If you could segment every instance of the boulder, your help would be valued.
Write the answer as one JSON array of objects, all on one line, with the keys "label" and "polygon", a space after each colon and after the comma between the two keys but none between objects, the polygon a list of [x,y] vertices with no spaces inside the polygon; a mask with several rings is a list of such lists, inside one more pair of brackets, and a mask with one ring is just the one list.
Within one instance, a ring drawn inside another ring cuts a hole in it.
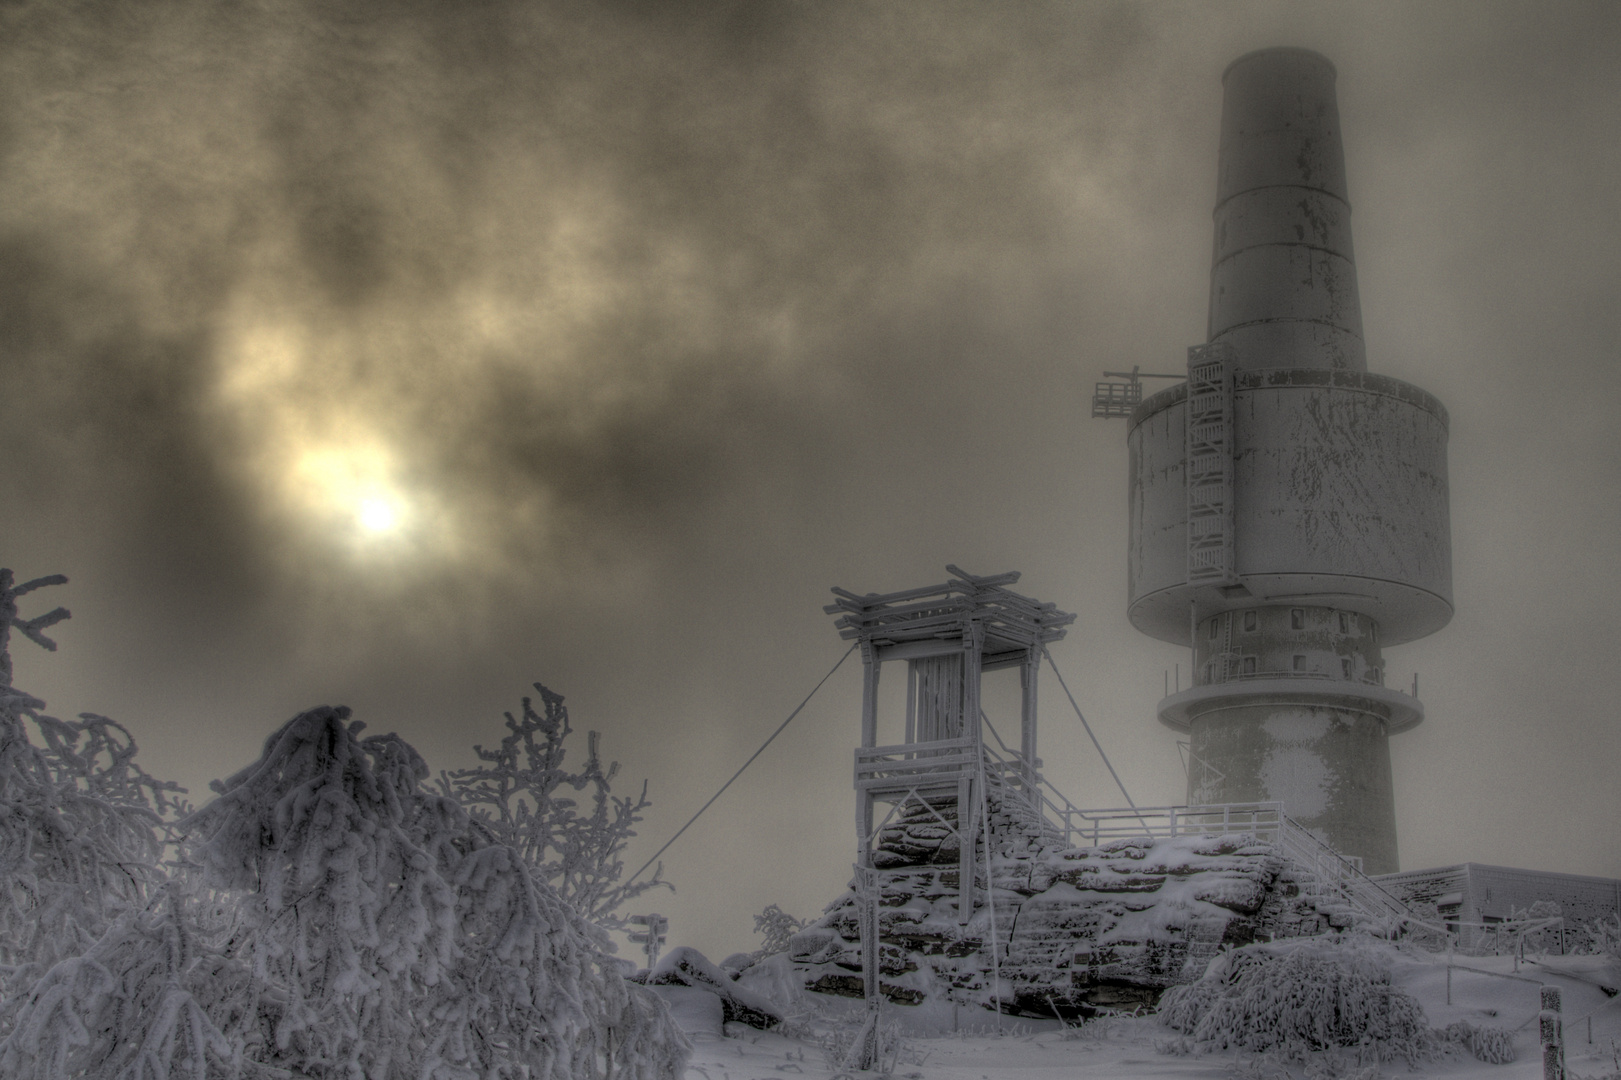
[{"label": "boulder", "polygon": [[711,962],[697,950],[690,947],[678,947],[665,955],[649,973],[646,981],[649,986],[685,986],[709,992],[720,1000],[725,1021],[736,1021],[765,1030],[773,1029],[782,1023],[783,1016],[765,997],[745,986],[737,984],[729,974]]},{"label": "boulder", "polygon": [[723,1037],[724,1009],[721,999],[711,992],[684,985],[668,984],[652,986],[650,990],[664,1000],[676,1025],[689,1036],[702,1036]]}]

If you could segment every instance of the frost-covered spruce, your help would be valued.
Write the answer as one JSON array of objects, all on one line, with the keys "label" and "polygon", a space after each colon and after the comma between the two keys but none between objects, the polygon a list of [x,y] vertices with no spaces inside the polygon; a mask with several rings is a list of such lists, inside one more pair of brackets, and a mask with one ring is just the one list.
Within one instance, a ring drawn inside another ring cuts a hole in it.
[{"label": "frost-covered spruce", "polygon": [[170,881],[161,900],[144,910],[126,909],[84,953],[58,961],[25,995],[12,1033],[0,1046],[0,1074],[11,1080],[220,1080],[261,1076],[380,1080],[575,1080],[674,1080],[689,1048],[661,1003],[647,991],[628,985],[601,952],[602,933],[576,916],[508,847],[490,843],[455,801],[423,790],[424,764],[406,743],[394,736],[361,739],[345,708],[319,708],[300,715],[272,735],[259,762],[216,787],[219,798],[186,819],[190,872]]},{"label": "frost-covered spruce", "polygon": [[[543,709],[536,711],[531,698],[523,697],[521,717],[504,714],[508,733],[494,750],[475,745],[474,750],[484,765],[441,774],[438,787],[461,802],[495,841],[511,846],[574,910],[592,922],[618,927],[623,925],[614,913],[629,901],[651,889],[672,887],[660,878],[662,863],[646,881],[622,883],[623,854],[648,803],[646,782],[635,798],[614,796],[610,788],[619,768],[618,763],[601,764],[599,732],[588,732],[586,758],[577,771],[568,768],[566,740],[573,731],[563,697],[537,682]],[[591,809],[584,813],[568,792],[590,789]]]},{"label": "frost-covered spruce", "polygon": [[57,647],[42,631],[69,616],[61,607],[27,621],[18,614],[18,599],[39,587],[64,583],[66,578],[56,574],[17,585],[10,569],[0,569],[0,1036],[10,1030],[25,987],[57,961],[84,953],[121,915],[144,908],[164,878],[158,864],[163,814],[180,806],[172,798],[178,786],[153,779],[135,764],[136,745],[126,729],[106,717],[85,713],[73,722],[44,714],[45,703],[13,687],[9,637],[13,628],[49,651]]},{"label": "frost-covered spruce", "polygon": [[363,1076],[371,1080],[502,1076],[557,1080],[603,1076],[656,1080],[680,1072],[687,1046],[658,1001],[625,983],[601,952],[602,938],[528,871],[515,851],[485,840],[456,802],[421,788],[428,769],[410,747],[394,735],[361,739],[345,708],[320,708],[300,715],[271,737],[258,763],[216,787],[220,797],[186,821],[207,885],[236,899],[238,916],[223,958],[252,972],[238,999],[214,1001],[209,1010],[225,1037],[251,1060],[315,1077]]},{"label": "frost-covered spruce", "polygon": [[1191,1037],[1201,1048],[1296,1052],[1373,1045],[1383,1061],[1401,1057],[1411,1062],[1434,1055],[1439,1046],[1416,999],[1392,984],[1389,960],[1371,943],[1350,935],[1279,944],[1247,946],[1218,956],[1199,982],[1169,989],[1160,1002],[1161,1022]]},{"label": "frost-covered spruce", "polygon": [[243,1043],[227,1038],[210,1013],[220,1003],[252,997],[249,973],[200,941],[177,888],[169,888],[166,900],[145,911],[125,911],[85,954],[59,961],[20,999],[15,1028],[0,1046],[0,1074],[15,1080],[65,1080],[71,1078],[162,1080],[175,1076],[206,1078],[223,1075],[228,1064],[240,1075],[252,1075],[251,1063],[243,1062]]},{"label": "frost-covered spruce", "polygon": [[215,788],[218,798],[180,823],[189,833],[182,863],[159,864],[176,786],[153,780],[133,764],[134,742],[115,722],[90,714],[70,723],[45,716],[42,703],[10,687],[9,629],[54,649],[41,630],[68,615],[60,609],[27,622],[16,615],[16,598],[58,576],[15,587],[9,571],[0,571],[0,975],[0,1074],[11,1080],[222,1080],[257,1076],[433,1080],[485,1077],[513,1080],[674,1080],[690,1048],[657,997],[626,983],[603,953],[605,936],[560,900],[514,850],[494,842],[454,800],[422,789],[427,767],[407,744],[393,736],[361,739],[345,708],[320,708],[298,716],[271,736],[258,762]]}]

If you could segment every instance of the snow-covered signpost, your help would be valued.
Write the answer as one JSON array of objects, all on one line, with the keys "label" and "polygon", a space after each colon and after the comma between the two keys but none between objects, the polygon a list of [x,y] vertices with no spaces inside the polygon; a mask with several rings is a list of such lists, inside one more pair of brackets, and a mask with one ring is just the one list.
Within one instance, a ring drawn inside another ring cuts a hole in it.
[{"label": "snow-covered signpost", "polygon": [[628,934],[630,941],[643,944],[643,950],[647,958],[647,966],[649,970],[655,967],[659,958],[660,948],[666,941],[665,933],[668,926],[667,918],[659,914],[652,913],[645,915],[631,916],[628,920],[629,924],[645,927],[645,931],[633,931]]}]

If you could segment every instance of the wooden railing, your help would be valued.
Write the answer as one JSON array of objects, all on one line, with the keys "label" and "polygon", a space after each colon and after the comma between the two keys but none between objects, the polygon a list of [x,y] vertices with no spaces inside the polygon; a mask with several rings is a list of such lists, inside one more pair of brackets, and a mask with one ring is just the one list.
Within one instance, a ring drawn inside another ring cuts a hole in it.
[{"label": "wooden railing", "polygon": [[[1038,814],[1071,845],[1099,846],[1114,840],[1220,834],[1247,834],[1271,845],[1312,874],[1318,885],[1386,935],[1415,930],[1445,939],[1445,929],[1418,917],[1411,909],[1364,873],[1359,858],[1343,856],[1285,814],[1280,802],[1089,809],[1078,808],[1037,774],[1037,784],[1015,787],[1007,781],[1002,785],[1003,799],[1015,798],[1028,812]],[[1002,759],[987,747],[987,767],[1009,780],[1026,775],[1021,762]]]},{"label": "wooden railing", "polygon": [[1391,936],[1408,931],[1424,939],[1446,941],[1448,931],[1438,921],[1421,919],[1411,909],[1364,873],[1359,860],[1339,853],[1285,814],[1281,803],[1273,801],[1228,804],[1088,809],[1077,807],[1017,754],[1003,745],[999,754],[992,746],[964,738],[856,749],[855,756],[855,787],[897,793],[945,788],[981,772],[998,790],[1003,809],[1028,818],[1072,846],[1099,846],[1115,840],[1169,838],[1192,835],[1246,834],[1270,845],[1309,872],[1319,887],[1379,931]]},{"label": "wooden railing", "polygon": [[915,787],[943,786],[956,783],[960,775],[977,773],[979,765],[974,738],[964,738],[861,748],[855,750],[855,785],[856,789],[905,790]]}]

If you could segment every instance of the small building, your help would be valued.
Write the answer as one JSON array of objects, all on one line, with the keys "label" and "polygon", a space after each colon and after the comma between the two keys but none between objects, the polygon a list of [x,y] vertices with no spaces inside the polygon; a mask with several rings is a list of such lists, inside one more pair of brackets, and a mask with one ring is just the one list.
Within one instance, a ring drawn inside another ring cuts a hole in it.
[{"label": "small building", "polygon": [[1583,926],[1621,916],[1621,880],[1547,871],[1528,870],[1473,863],[1379,875],[1372,880],[1423,916],[1432,912],[1450,927],[1491,925],[1526,913],[1539,901],[1556,903],[1565,922],[1565,941],[1570,944]]}]

